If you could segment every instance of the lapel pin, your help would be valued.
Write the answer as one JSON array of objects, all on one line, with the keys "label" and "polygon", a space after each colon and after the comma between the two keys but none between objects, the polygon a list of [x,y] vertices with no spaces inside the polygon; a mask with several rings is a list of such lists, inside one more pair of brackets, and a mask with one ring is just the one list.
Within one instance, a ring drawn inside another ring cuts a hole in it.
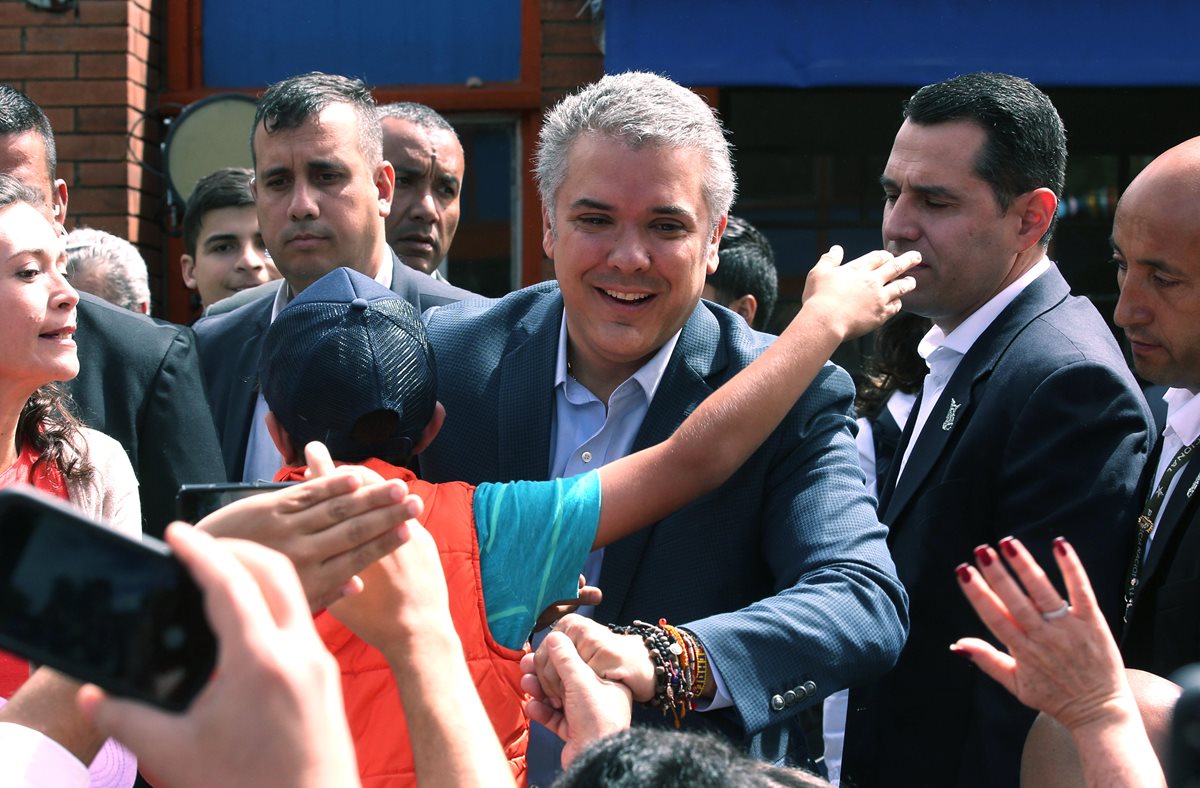
[{"label": "lapel pin", "polygon": [[950,431],[954,424],[956,417],[956,413],[960,405],[952,396],[948,410],[942,425],[943,431]]}]

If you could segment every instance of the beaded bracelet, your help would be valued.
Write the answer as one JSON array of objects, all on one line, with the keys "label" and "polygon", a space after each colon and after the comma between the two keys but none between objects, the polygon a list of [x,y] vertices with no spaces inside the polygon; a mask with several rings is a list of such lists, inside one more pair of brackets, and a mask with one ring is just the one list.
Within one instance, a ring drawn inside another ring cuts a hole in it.
[{"label": "beaded bracelet", "polygon": [[690,683],[686,678],[679,659],[684,649],[678,642],[661,627],[635,620],[630,626],[608,625],[610,630],[618,634],[640,636],[654,665],[655,685],[655,694],[645,705],[660,709],[664,716],[670,713],[677,729],[692,702]]},{"label": "beaded bracelet", "polygon": [[691,659],[693,666],[692,691],[694,698],[703,698],[706,690],[710,675],[707,656],[702,644],[694,634],[687,630],[680,629],[692,651]]}]

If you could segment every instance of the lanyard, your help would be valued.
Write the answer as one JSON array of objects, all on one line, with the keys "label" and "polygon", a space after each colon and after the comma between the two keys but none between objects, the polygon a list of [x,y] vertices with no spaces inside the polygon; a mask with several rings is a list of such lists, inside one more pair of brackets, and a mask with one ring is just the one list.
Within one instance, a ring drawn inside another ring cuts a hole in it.
[{"label": "lanyard", "polygon": [[1192,443],[1181,448],[1164,471],[1158,484],[1148,497],[1142,512],[1137,521],[1137,542],[1127,575],[1123,621],[1127,624],[1135,593],[1146,547],[1154,527],[1155,519],[1166,497],[1166,493],[1178,470],[1184,466],[1193,450],[1200,444],[1200,437]]}]

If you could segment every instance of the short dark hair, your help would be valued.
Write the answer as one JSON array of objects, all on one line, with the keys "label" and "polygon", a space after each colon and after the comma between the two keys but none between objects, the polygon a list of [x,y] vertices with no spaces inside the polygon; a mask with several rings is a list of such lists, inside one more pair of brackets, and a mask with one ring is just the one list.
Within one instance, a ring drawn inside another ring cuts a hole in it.
[{"label": "short dark hair", "polygon": [[[961,120],[974,122],[986,132],[986,140],[975,165],[976,174],[991,185],[1000,208],[1005,211],[1016,197],[1037,188],[1048,188],[1061,200],[1064,188],[1067,157],[1066,134],[1061,118],[1048,96],[1027,80],[1006,74],[979,72],[960,76],[921,88],[905,104],[903,117],[915,124],[932,125]],[[1051,224],[1041,240],[1043,246],[1050,240],[1057,218],[1052,216]]]},{"label": "short dark hair", "polygon": [[377,114],[380,120],[391,118],[408,121],[422,128],[448,130],[458,138],[457,130],[439,113],[429,106],[415,102],[394,102],[377,107]]},{"label": "short dark hair", "polygon": [[37,189],[5,173],[0,173],[0,210],[4,209],[19,203],[25,203],[36,209],[39,214],[44,214],[45,206],[45,197],[39,193]]},{"label": "short dark hair", "polygon": [[350,105],[355,112],[358,121],[359,147],[365,159],[372,165],[382,161],[382,140],[376,105],[370,89],[362,80],[316,72],[291,77],[270,85],[259,99],[250,138],[252,159],[256,163],[254,137],[260,124],[268,135],[282,129],[296,129],[332,104],[344,103]]},{"label": "short dark hair", "polygon": [[[56,175],[57,156],[54,135],[50,122],[42,109],[22,92],[6,84],[0,83],[0,135],[19,134],[35,130],[43,140],[50,183],[52,188]],[[43,202],[53,196],[43,195]]]},{"label": "short dark hair", "polygon": [[719,265],[717,271],[707,277],[706,283],[712,286],[720,296],[720,302],[725,305],[747,294],[754,295],[758,305],[753,327],[761,330],[768,325],[776,303],[778,292],[778,278],[773,250],[767,238],[746,220],[730,215],[719,245]]},{"label": "short dark hair", "polygon": [[188,255],[195,256],[201,227],[204,217],[211,211],[228,207],[255,206],[255,200],[251,185],[253,174],[248,168],[227,167],[216,170],[200,179],[188,199],[182,226],[185,251]]},{"label": "short dark hair", "polygon": [[756,761],[735,749],[727,740],[715,736],[647,727],[633,727],[596,741],[586,748],[554,784],[555,788],[722,788],[733,785],[749,788],[783,788],[827,785],[820,778],[797,769],[787,769]]}]

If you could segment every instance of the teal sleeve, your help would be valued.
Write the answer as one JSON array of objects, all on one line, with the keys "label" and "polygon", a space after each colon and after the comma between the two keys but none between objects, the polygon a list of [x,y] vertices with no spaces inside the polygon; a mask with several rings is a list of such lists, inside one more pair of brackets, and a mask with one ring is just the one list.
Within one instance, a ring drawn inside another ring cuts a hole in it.
[{"label": "teal sleeve", "polygon": [[497,643],[515,649],[521,648],[529,637],[538,614],[553,601],[577,596],[578,576],[591,549],[599,523],[601,485],[597,471],[573,477],[540,482],[485,483],[476,487],[473,506],[480,553],[481,578],[489,627]]}]

